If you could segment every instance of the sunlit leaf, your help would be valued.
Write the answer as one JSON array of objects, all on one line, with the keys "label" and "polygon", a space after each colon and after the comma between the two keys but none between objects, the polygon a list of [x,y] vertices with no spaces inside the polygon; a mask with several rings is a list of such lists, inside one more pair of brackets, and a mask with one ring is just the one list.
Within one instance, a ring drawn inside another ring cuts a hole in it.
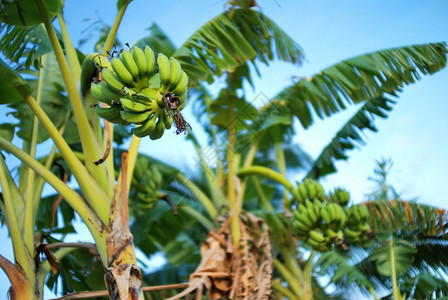
[{"label": "sunlit leaf", "polygon": [[[29,26],[39,24],[43,22],[42,18],[35,0],[19,0],[14,1],[8,0],[10,1],[2,1],[0,5],[0,20],[4,23],[12,25],[25,26]],[[56,14],[60,7],[60,1],[50,0],[41,0],[44,7],[47,15],[50,20],[54,18]]]}]

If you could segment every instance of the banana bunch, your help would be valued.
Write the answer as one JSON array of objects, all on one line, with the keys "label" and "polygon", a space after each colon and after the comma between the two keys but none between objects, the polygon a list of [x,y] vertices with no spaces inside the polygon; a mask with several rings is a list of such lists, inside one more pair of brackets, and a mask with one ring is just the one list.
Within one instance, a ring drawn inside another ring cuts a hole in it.
[{"label": "banana bunch", "polygon": [[306,241],[306,243],[314,249],[318,251],[323,252],[329,251],[333,249],[333,244],[332,239],[322,232],[322,231],[318,229],[314,229],[309,232],[309,237]]},{"label": "banana bunch", "polygon": [[331,200],[337,203],[343,207],[346,207],[348,204],[350,200],[350,196],[349,192],[345,190],[340,188],[336,188],[333,192],[330,193],[330,196]]},{"label": "banana bunch", "polygon": [[90,87],[91,94],[99,101],[109,105],[109,107],[97,107],[97,114],[110,122],[124,124],[134,124],[138,126],[132,129],[132,133],[139,137],[144,137],[149,135],[151,139],[159,139],[163,134],[165,129],[171,128],[174,113],[178,115],[185,105],[188,91],[188,77],[181,67],[180,63],[173,57],[169,58],[160,53],[156,56],[153,50],[148,45],[143,49],[136,46],[129,50],[122,50],[117,57],[112,57],[111,61],[102,68],[97,80],[92,81]]},{"label": "banana bunch", "polygon": [[299,236],[308,236],[311,230],[317,227],[320,222],[321,212],[321,208],[322,204],[318,199],[312,202],[306,198],[305,203],[300,203],[294,211],[293,213],[294,217],[293,226]]},{"label": "banana bunch", "polygon": [[298,183],[294,199],[292,199],[291,204],[294,202],[300,203],[304,203],[306,199],[313,201],[316,199],[320,199],[318,200],[323,201],[326,199],[325,192],[323,188],[319,182],[307,178],[302,182],[304,183]]},{"label": "banana bunch", "polygon": [[136,200],[136,208],[144,210],[149,210],[153,208],[157,203],[160,194],[158,191],[162,183],[162,177],[158,169],[153,166],[150,167],[147,160],[144,158],[137,159],[131,184],[133,187],[132,189],[136,195],[132,195],[132,199]]},{"label": "banana bunch", "polygon": [[346,236],[348,242],[355,244],[361,244],[369,241],[372,234],[368,220],[369,216],[369,212],[367,207],[363,205],[355,205],[344,209],[346,215],[348,220],[347,225],[344,231],[344,235]]}]

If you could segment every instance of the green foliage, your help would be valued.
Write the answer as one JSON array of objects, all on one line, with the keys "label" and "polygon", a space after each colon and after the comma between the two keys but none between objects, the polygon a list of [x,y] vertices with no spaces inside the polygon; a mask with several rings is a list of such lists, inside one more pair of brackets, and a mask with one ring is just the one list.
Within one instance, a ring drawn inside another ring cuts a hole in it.
[{"label": "green foliage", "polygon": [[[38,5],[35,0],[22,0],[20,1],[3,1],[0,5],[1,21],[6,24],[18,26],[30,26],[39,24],[43,22],[43,21],[38,9]],[[38,0],[43,6],[46,13],[50,19],[53,19],[60,8],[61,2],[52,0]]]}]

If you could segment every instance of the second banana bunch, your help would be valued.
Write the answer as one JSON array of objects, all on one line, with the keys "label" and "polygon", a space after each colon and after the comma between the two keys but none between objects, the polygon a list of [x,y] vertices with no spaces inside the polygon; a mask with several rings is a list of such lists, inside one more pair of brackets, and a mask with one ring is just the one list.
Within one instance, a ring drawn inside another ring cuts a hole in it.
[{"label": "second banana bunch", "polygon": [[109,58],[97,53],[89,55],[83,63],[83,69],[90,64],[96,68],[98,76],[90,84],[90,94],[100,102],[106,103],[109,107],[96,106],[97,115],[110,122],[125,125],[133,124],[137,126],[131,130],[133,134],[139,137],[150,136],[152,140],[159,139],[163,134],[165,129],[170,129],[173,121],[173,115],[177,115],[186,106],[188,89],[188,76],[182,69],[180,63],[173,57],[169,58],[160,52],[157,56],[149,46],[142,48],[135,46],[128,50],[122,50],[114,57]]},{"label": "second banana bunch", "polygon": [[348,206],[350,196],[348,192],[342,189],[336,189],[328,195],[326,195],[321,185],[317,182],[306,178],[303,183],[299,183],[294,198],[290,201],[290,205],[293,209],[293,227],[298,236],[307,244],[312,248],[321,252],[329,251],[338,246],[344,249],[347,249],[347,243],[354,244],[361,244],[369,242],[373,235],[369,225],[369,211],[367,207],[361,204]]}]

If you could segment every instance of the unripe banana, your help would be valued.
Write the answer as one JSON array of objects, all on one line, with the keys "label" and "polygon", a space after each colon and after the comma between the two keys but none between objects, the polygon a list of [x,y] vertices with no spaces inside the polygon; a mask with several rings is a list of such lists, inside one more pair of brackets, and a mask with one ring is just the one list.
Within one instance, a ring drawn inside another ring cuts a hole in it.
[{"label": "unripe banana", "polygon": [[178,82],[172,89],[173,94],[178,95],[176,96],[182,95],[187,91],[188,87],[188,78],[187,74],[183,71],[182,70],[180,79]]},{"label": "unripe banana", "polygon": [[303,232],[304,232],[308,233],[311,228],[307,225],[296,219],[293,224],[294,224],[295,228],[296,228],[302,231]]},{"label": "unripe banana", "polygon": [[147,111],[151,109],[151,107],[147,105],[125,98],[121,98],[120,101],[121,104],[126,111],[139,112],[139,113]]},{"label": "unripe banana", "polygon": [[163,121],[165,125],[165,129],[170,129],[172,125],[173,120],[172,117],[167,115],[166,110],[165,110],[163,114]]},{"label": "unripe banana", "polygon": [[109,99],[108,105],[109,103],[110,105],[113,100],[117,100],[121,98],[121,96],[119,93],[112,89],[110,85],[109,85],[103,81],[103,82],[100,83],[101,92],[106,99]]},{"label": "unripe banana", "polygon": [[153,166],[152,168],[153,176],[154,177],[152,177],[156,185],[156,186],[160,186],[160,185],[162,182],[162,176],[158,169],[157,168]]},{"label": "unripe banana", "polygon": [[125,83],[121,81],[121,80],[112,70],[107,68],[102,70],[102,77],[104,82],[108,84],[111,88],[112,89],[117,92],[120,93],[123,88],[125,85]]},{"label": "unripe banana", "polygon": [[140,124],[144,122],[150,117],[152,113],[148,111],[142,112],[135,112],[123,110],[120,113],[122,119],[130,123],[139,124]]},{"label": "unripe banana", "polygon": [[147,72],[148,76],[149,76],[155,73],[156,69],[155,62],[155,55],[153,50],[147,45],[146,45],[144,49],[145,59],[146,57],[147,68]]},{"label": "unripe banana", "polygon": [[315,186],[315,182],[313,180],[305,179],[304,183],[307,191],[308,196],[310,200],[314,200],[315,199],[317,195],[317,191]]},{"label": "unripe banana", "polygon": [[156,126],[156,122],[157,114],[152,117],[144,122],[141,126],[131,129],[131,132],[136,136],[141,138],[146,136],[152,133],[154,130]]},{"label": "unripe banana", "polygon": [[81,88],[82,95],[85,95],[91,84],[94,77],[99,77],[99,74],[103,68],[107,68],[110,67],[110,63],[108,57],[104,56],[99,53],[92,53],[85,58],[82,65],[81,70],[80,88]]},{"label": "unripe banana", "polygon": [[119,55],[121,60],[122,60],[128,71],[129,71],[133,78],[135,82],[138,82],[140,74],[139,76],[140,71],[135,61],[131,52],[127,51],[128,50],[123,50]]},{"label": "unripe banana", "polygon": [[181,78],[182,74],[183,71],[182,71],[180,63],[173,57],[172,56],[169,60],[170,62],[170,70],[169,89],[171,90],[175,88],[178,84]]},{"label": "unripe banana", "polygon": [[168,89],[169,87],[170,73],[170,62],[167,56],[166,57],[163,53],[159,53],[157,58],[157,62],[159,70],[159,74],[160,78],[161,86],[159,90],[161,94],[165,93]]},{"label": "unripe banana", "polygon": [[117,76],[121,79],[121,81],[128,85],[133,86],[135,85],[132,74],[130,73],[124,64],[122,60],[116,57],[113,57],[111,61],[111,65],[113,70]]},{"label": "unripe banana", "polygon": [[306,188],[304,184],[299,184],[298,186],[298,190],[299,194],[301,197],[302,203],[304,200],[308,198],[308,194]]},{"label": "unripe banana", "polygon": [[105,97],[101,91],[101,84],[92,82],[90,89],[90,92],[94,98],[95,98],[99,101],[108,104],[110,104],[111,100],[106,97]]},{"label": "unripe banana", "polygon": [[152,140],[156,140],[162,137],[163,133],[164,133],[165,127],[162,117],[159,117],[159,119],[157,122],[156,126],[154,130],[150,135],[150,139]]},{"label": "unripe banana", "polygon": [[139,70],[139,75],[140,79],[141,79],[145,78],[148,70],[148,67],[146,59],[144,52],[141,48],[134,46],[131,51],[135,62]]},{"label": "unripe banana", "polygon": [[120,107],[116,106],[112,106],[107,108],[99,107],[101,106],[96,106],[96,111],[98,115],[99,116],[112,123],[118,123],[121,121],[120,112]]},{"label": "unripe banana", "polygon": [[310,239],[315,241],[319,243],[320,243],[325,240],[325,238],[322,233],[319,232],[315,230],[311,230],[309,233],[310,237]]},{"label": "unripe banana", "polygon": [[150,88],[146,88],[142,90],[141,90],[139,94],[143,94],[147,96],[148,96],[148,98],[152,100],[159,101],[162,99],[162,95],[156,90]]}]

